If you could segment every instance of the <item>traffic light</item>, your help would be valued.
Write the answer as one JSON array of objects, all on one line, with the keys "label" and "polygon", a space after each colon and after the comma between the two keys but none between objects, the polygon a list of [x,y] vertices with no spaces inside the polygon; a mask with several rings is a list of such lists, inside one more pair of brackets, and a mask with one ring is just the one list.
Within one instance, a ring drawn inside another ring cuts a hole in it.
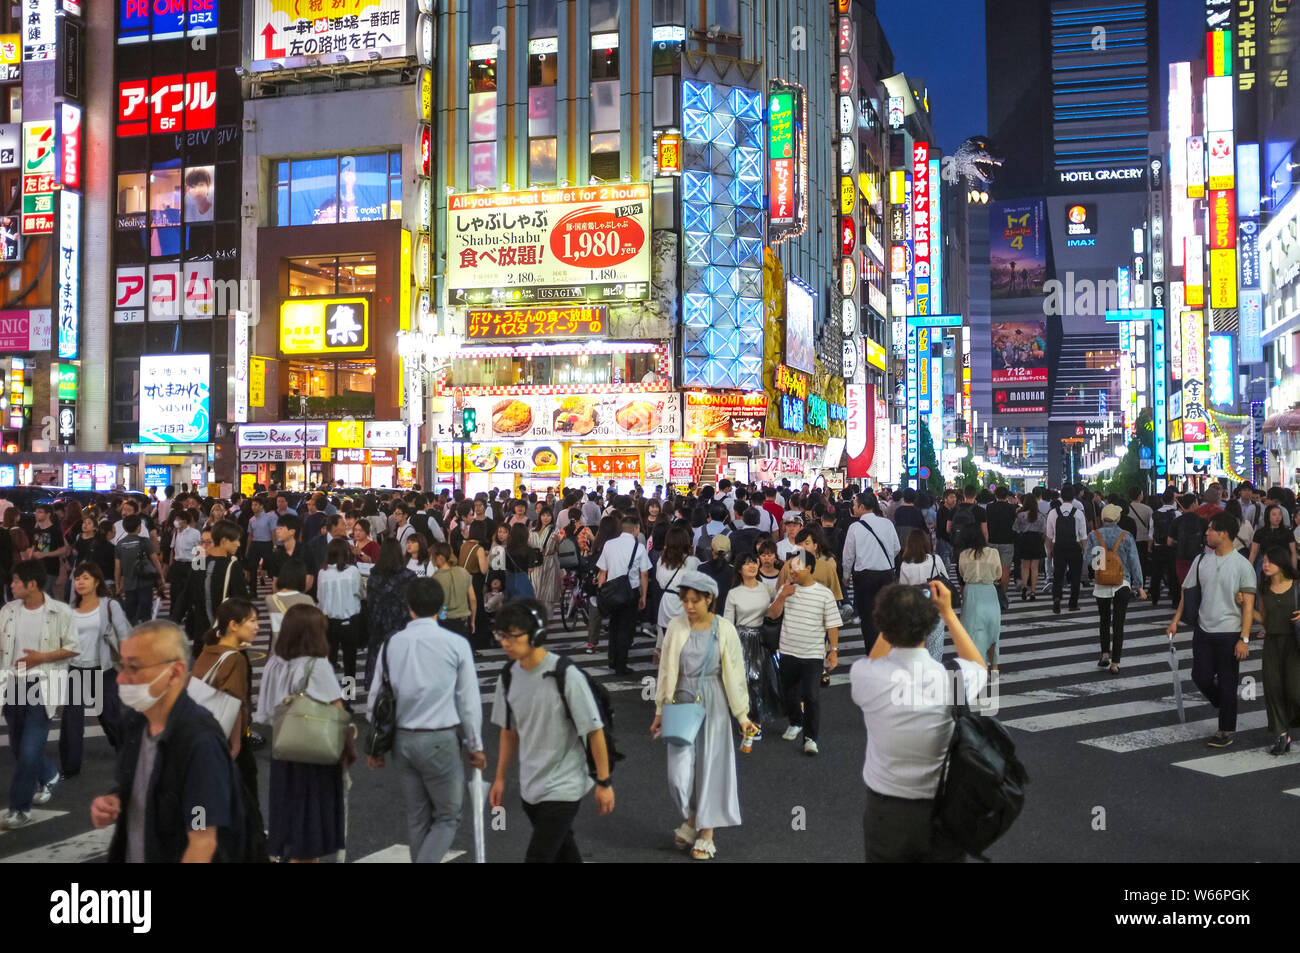
[{"label": "traffic light", "polygon": [[466,407],[463,412],[463,427],[464,431],[467,436],[472,435],[477,430],[477,413],[476,408]]}]

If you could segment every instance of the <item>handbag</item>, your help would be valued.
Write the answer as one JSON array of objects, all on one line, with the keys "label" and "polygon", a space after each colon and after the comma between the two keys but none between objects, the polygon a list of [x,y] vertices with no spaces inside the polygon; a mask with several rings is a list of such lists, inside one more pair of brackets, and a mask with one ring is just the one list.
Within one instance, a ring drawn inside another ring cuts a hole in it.
[{"label": "handbag", "polygon": [[779,651],[781,633],[783,622],[783,615],[776,618],[764,617],[760,626],[760,639],[765,648],[772,652]]},{"label": "handbag", "polygon": [[[698,692],[693,702],[674,702],[663,706],[661,712],[661,738],[669,744],[680,746],[693,745],[706,716],[706,711]],[[707,671],[713,650],[718,641],[718,622],[715,615],[712,627],[709,648],[701,671]]]},{"label": "handbag", "polygon": [[344,751],[347,729],[351,722],[351,716],[344,710],[311,698],[305,693],[312,669],[317,660],[314,656],[309,662],[301,684],[296,692],[276,705],[273,715],[272,757],[277,760],[326,765],[338,763]]},{"label": "handbag", "polygon": [[222,654],[217,661],[201,679],[190,677],[187,686],[187,692],[190,697],[214,716],[221,727],[225,737],[229,738],[233,731],[243,703],[239,698],[215,688],[212,683],[218,670],[227,658],[237,655],[237,651],[232,649]]},{"label": "handbag", "polygon": [[636,541],[626,571],[619,577],[607,580],[597,591],[597,603],[602,615],[608,617],[614,612],[632,603],[634,599],[634,594],[629,577],[632,570],[640,544]]},{"label": "handbag", "polygon": [[384,756],[392,750],[395,741],[396,723],[396,696],[389,677],[389,667],[387,657],[387,647],[389,640],[385,640],[382,647],[383,674],[381,683],[377,690],[370,722],[370,733],[366,747],[366,755],[377,758]]},{"label": "handbag", "polygon": [[[961,597],[958,591],[945,576],[935,573],[927,580],[926,587],[927,589],[929,582],[937,581],[948,590],[953,608],[955,610],[961,608]],[[934,572],[937,562],[936,557],[932,556],[932,573]]]}]

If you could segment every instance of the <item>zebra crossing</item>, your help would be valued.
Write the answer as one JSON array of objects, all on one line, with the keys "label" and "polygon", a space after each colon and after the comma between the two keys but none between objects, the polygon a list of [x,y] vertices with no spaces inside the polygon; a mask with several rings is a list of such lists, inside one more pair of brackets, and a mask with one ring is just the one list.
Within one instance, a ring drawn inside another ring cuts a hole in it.
[{"label": "zebra crossing", "polygon": [[[1098,667],[1098,616],[1086,589],[1076,612],[1052,613],[1050,599],[1024,603],[1015,598],[1003,618],[997,672],[982,703],[986,711],[997,716],[1017,741],[1044,738],[1067,745],[1080,744],[1120,759],[1142,757],[1176,768],[1188,783],[1214,787],[1228,780],[1257,775],[1264,791],[1300,797],[1300,751],[1278,757],[1269,756],[1261,680],[1262,652],[1253,641],[1251,657],[1241,664],[1237,737],[1233,747],[1220,751],[1203,746],[1217,727],[1216,710],[1205,701],[1191,681],[1191,636],[1181,629],[1175,643],[1186,721],[1178,722],[1166,626],[1173,610],[1137,602],[1130,605],[1120,675]],[[617,698],[636,691],[635,705],[651,691],[658,666],[653,662],[654,639],[639,634],[628,657],[632,676],[617,676],[609,666],[605,640],[588,655],[585,634],[569,634],[555,625],[547,648],[565,655]],[[86,862],[103,857],[109,840],[104,831],[84,831],[43,846],[10,853],[0,833],[0,858],[5,862],[48,861]],[[855,621],[840,631],[840,665],[830,678],[831,691],[842,691],[853,663],[869,650]],[[507,660],[499,646],[481,650],[476,665],[483,704],[492,705],[498,677]],[[258,692],[270,642],[269,622],[264,612],[252,650],[254,694]],[[409,861],[405,846],[395,844],[348,858],[349,862],[384,863]],[[66,810],[35,811],[32,827],[64,817]],[[353,704],[359,716],[364,712],[364,678],[359,679]],[[103,735],[92,719],[85,731],[90,740]],[[358,673],[367,670],[364,645],[358,657]]]}]

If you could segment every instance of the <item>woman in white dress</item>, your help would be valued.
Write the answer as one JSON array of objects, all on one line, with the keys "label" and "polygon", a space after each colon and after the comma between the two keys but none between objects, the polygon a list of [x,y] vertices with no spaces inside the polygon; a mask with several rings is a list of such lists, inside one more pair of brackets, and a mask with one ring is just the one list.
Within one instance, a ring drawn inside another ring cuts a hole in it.
[{"label": "woman in white dress", "polygon": [[661,735],[663,707],[679,700],[701,702],[705,708],[705,717],[692,744],[669,745],[667,754],[669,787],[675,806],[685,822],[673,832],[678,848],[692,847],[692,856],[698,860],[712,859],[716,854],[714,829],[741,825],[732,720],[734,716],[743,731],[756,735],[758,728],[748,718],[749,704],[742,647],[734,626],[714,613],[718,585],[711,577],[699,572],[684,573],[677,586],[685,613],[671,622],[663,644],[657,682],[656,715],[650,729],[654,738]]}]

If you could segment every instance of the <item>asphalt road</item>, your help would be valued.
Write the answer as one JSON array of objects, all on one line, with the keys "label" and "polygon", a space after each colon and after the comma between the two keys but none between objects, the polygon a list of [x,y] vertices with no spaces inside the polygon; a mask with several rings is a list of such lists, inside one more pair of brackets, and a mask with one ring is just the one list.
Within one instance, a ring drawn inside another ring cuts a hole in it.
[{"label": "asphalt road", "polygon": [[[1190,682],[1190,636],[1178,637],[1187,723],[1177,722],[1164,628],[1172,610],[1144,605],[1131,610],[1123,671],[1117,676],[1096,668],[1096,606],[1085,593],[1079,612],[1052,615],[1049,599],[1014,604],[1004,618],[997,715],[1009,728],[1031,777],[1026,806],[1015,826],[989,853],[994,861],[1177,862],[1292,861],[1300,828],[1300,751],[1278,758],[1267,756],[1258,647],[1242,666],[1240,722],[1236,745],[1221,751],[1205,747],[1216,715]],[[800,743],[780,740],[781,722],[746,755],[737,753],[743,826],[717,831],[718,861],[846,862],[860,860],[864,727],[846,686],[848,667],[865,652],[855,626],[842,636],[843,659],[823,697],[821,755],[805,757]],[[567,653],[612,691],[618,746],[628,754],[615,773],[616,812],[601,819],[590,797],[580,811],[574,832],[585,859],[594,862],[693,862],[671,847],[676,817],[667,791],[665,747],[648,736],[653,709],[639,680],[613,676],[602,652],[592,656],[557,632],[552,648]],[[26,829],[0,833],[0,862],[95,861],[103,857],[108,833],[92,831],[87,805],[112,779],[112,753],[94,726],[82,774],[59,785],[52,800]],[[352,767],[346,862],[408,861],[400,790],[393,770],[369,771],[363,762]],[[487,817],[486,851],[489,862],[522,860],[530,829],[511,784],[503,816]],[[495,650],[479,665],[486,704],[504,658]],[[633,665],[639,679],[654,676],[649,638],[634,646]],[[468,810],[454,846],[455,863],[472,859],[472,828]],[[269,746],[259,752],[264,805],[269,773]],[[490,780],[495,767],[496,728],[487,727]],[[0,783],[8,786],[12,762],[5,758]],[[264,630],[257,645],[264,651],[269,632]],[[53,736],[49,754],[58,761]]]}]

